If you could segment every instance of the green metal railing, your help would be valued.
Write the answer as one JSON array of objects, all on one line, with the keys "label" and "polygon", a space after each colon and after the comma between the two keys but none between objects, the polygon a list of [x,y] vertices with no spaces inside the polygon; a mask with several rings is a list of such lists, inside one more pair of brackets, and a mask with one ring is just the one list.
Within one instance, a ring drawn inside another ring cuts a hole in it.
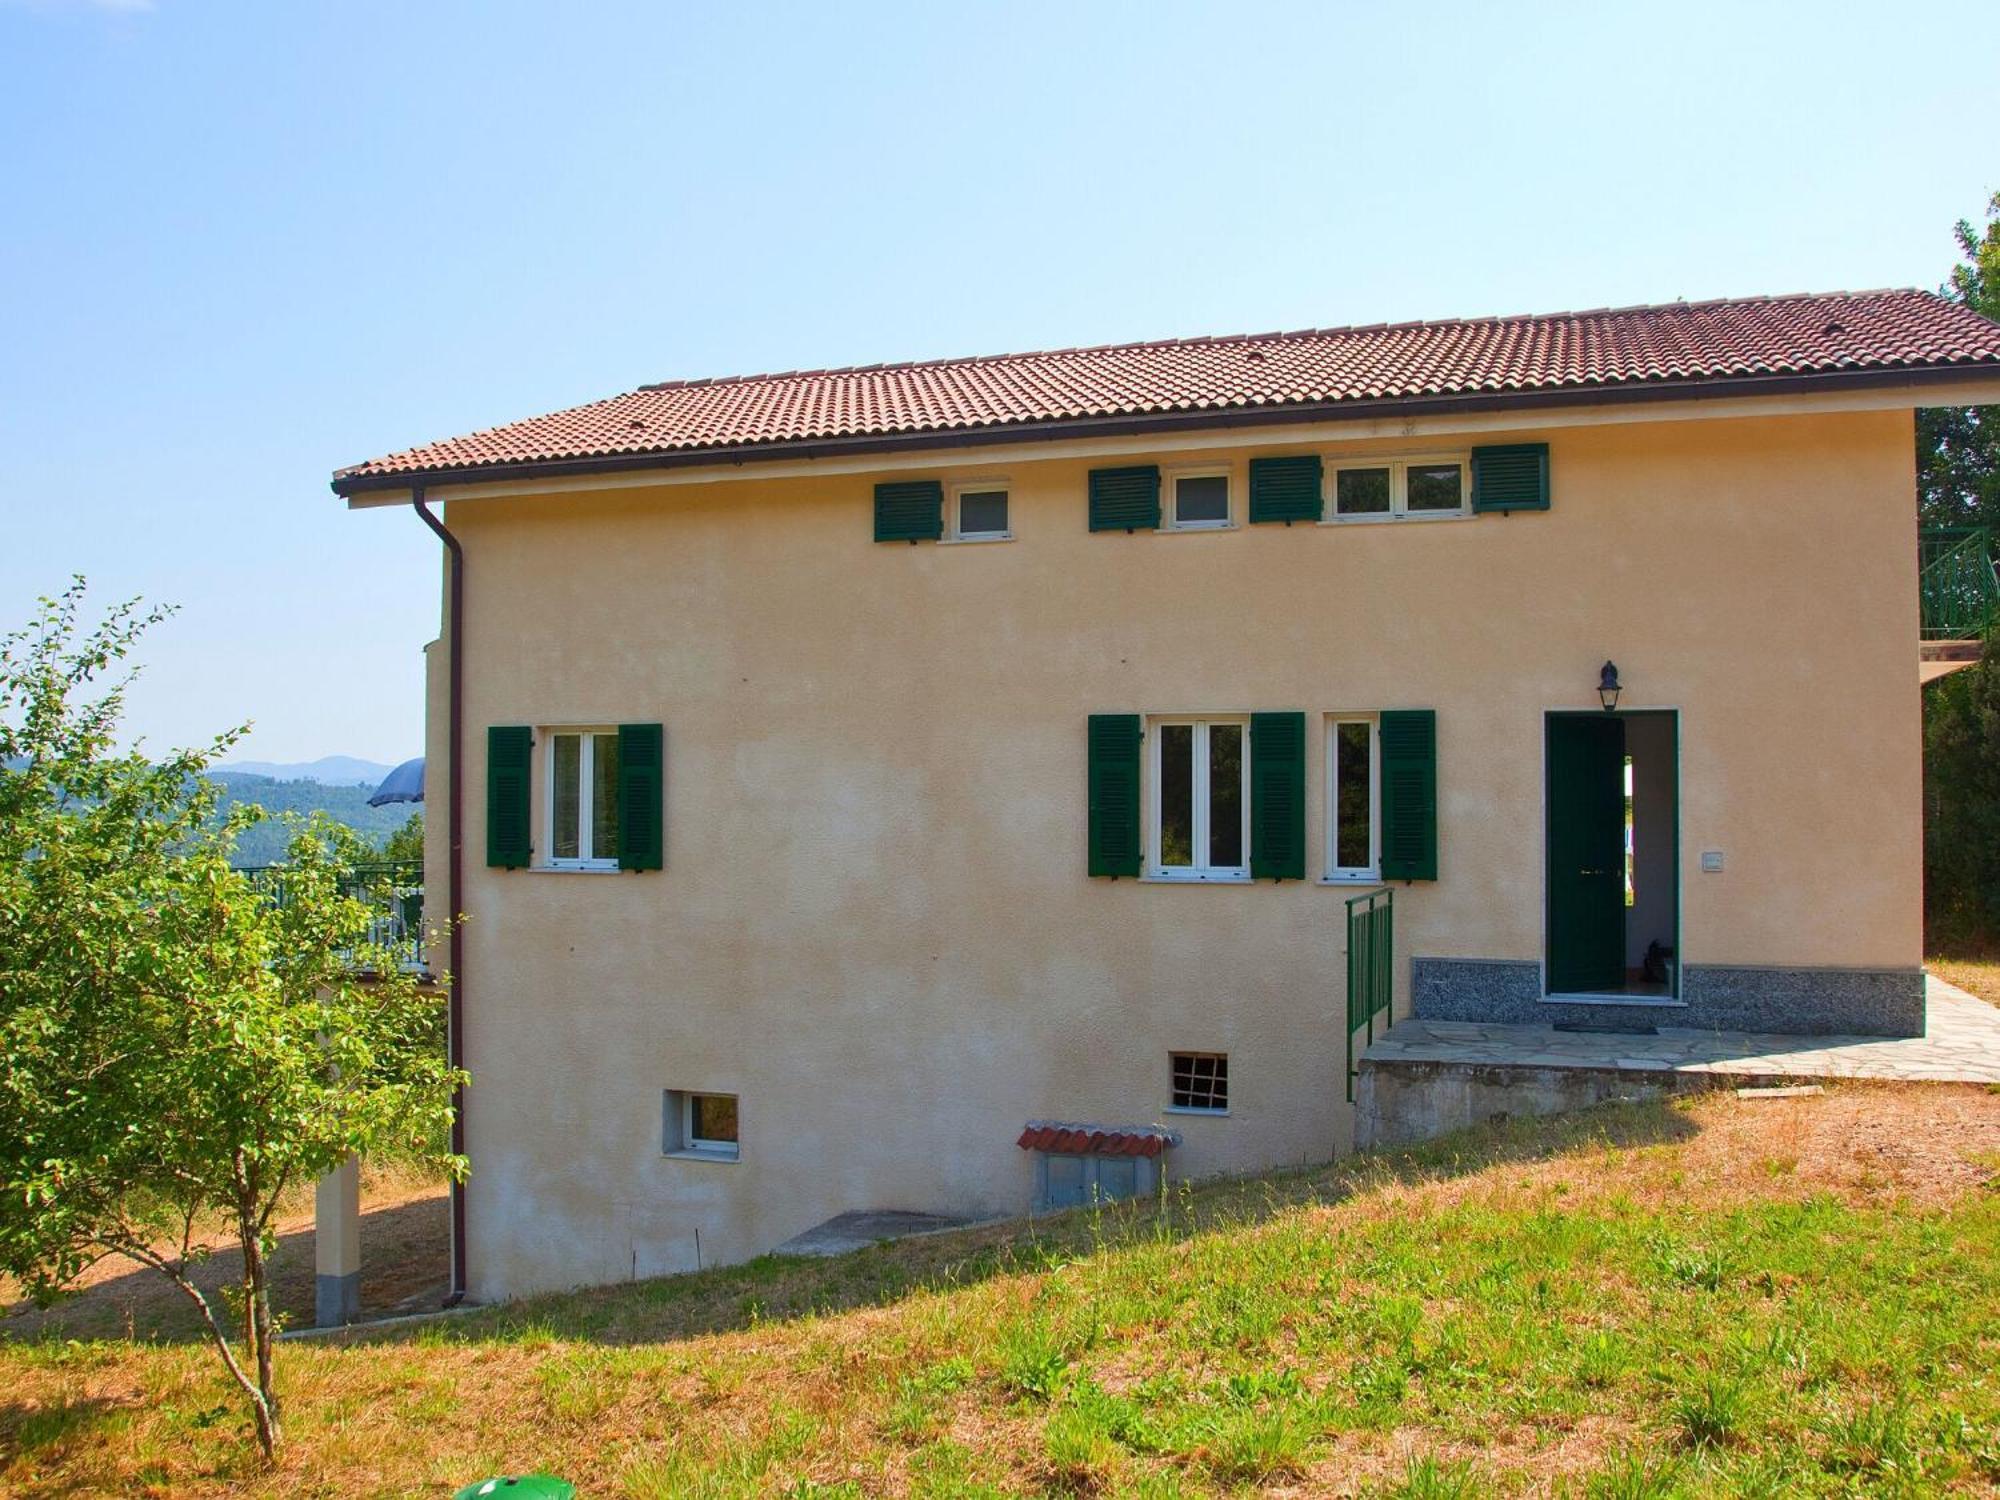
[{"label": "green metal railing", "polygon": [[1347,899],[1346,906],[1347,938],[1347,1014],[1346,1035],[1347,1101],[1353,1103],[1356,1072],[1353,1042],[1356,1031],[1365,1028],[1370,1045],[1374,1040],[1376,1016],[1389,1013],[1393,996],[1393,891],[1384,888]]},{"label": "green metal railing", "polygon": [[1996,538],[1992,528],[1958,527],[1922,529],[1919,538],[1920,634],[1923,640],[1968,640],[1981,638],[2000,618],[2000,572],[1996,572]]},{"label": "green metal railing", "polygon": [[[369,904],[374,912],[368,943],[389,950],[402,968],[412,971],[423,970],[423,869],[421,861],[385,861],[353,865],[342,872],[342,893]],[[288,900],[287,865],[243,866],[237,871],[281,907]]]}]

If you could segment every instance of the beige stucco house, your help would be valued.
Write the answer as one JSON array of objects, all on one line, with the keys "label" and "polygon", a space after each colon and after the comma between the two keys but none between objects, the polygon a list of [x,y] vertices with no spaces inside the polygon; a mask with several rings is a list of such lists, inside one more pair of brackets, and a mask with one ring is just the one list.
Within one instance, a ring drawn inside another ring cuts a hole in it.
[{"label": "beige stucco house", "polygon": [[1917,405],[2000,400],[2000,329],[1927,294],[1889,291],[1269,335],[661,385],[342,470],[333,485],[353,506],[414,505],[449,543],[444,635],[430,649],[430,909],[465,914],[451,941],[454,1047],[473,1075],[461,1126],[473,1169],[457,1206],[459,1284],[481,1299],[750,1258],[843,1210],[1008,1213],[1188,1176],[1326,1159],[1348,1147],[1348,901],[1392,890],[1394,1013],[1904,1034],[1923,1028],[1913,421]]}]

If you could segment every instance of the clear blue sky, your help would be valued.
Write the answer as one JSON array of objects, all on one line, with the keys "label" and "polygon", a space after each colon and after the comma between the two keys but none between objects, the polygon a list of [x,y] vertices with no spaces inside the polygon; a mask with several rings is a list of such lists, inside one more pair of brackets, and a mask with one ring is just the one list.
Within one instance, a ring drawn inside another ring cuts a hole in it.
[{"label": "clear blue sky", "polygon": [[104,598],[140,593],[185,609],[151,641],[133,723],[159,749],[254,719],[244,756],[289,760],[342,751],[392,761],[420,750],[420,645],[436,632],[437,548],[407,512],[347,513],[325,487],[333,467],[394,448],[603,396],[645,380],[1183,335],[1775,292],[1940,283],[1954,257],[1949,228],[2000,187],[2000,4],[1500,7],[1172,5],[309,4],[0,0],[0,623],[81,570]]}]

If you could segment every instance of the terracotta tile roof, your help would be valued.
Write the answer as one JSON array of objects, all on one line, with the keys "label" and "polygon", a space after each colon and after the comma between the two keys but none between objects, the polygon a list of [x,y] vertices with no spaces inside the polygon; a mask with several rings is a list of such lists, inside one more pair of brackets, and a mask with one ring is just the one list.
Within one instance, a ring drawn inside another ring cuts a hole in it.
[{"label": "terracotta tile roof", "polygon": [[1022,438],[1054,425],[1180,417],[1189,426],[1252,411],[1280,420],[1288,410],[1405,404],[1448,398],[1527,399],[1606,389],[1728,384],[1765,378],[1865,376],[1917,371],[2000,372],[2000,326],[1928,292],[1892,290],[1685,303],[1532,316],[1485,318],[1179,340],[917,363],[660,383],[580,407],[406,450],[340,470],[333,486],[343,492],[419,476],[558,464],[608,469],[629,461],[706,461],[818,443],[913,446],[1009,429]]},{"label": "terracotta tile roof", "polygon": [[1020,1149],[1075,1154],[1158,1157],[1165,1149],[1181,1144],[1179,1133],[1156,1126],[1111,1127],[1055,1121],[1029,1121],[1016,1141]]}]

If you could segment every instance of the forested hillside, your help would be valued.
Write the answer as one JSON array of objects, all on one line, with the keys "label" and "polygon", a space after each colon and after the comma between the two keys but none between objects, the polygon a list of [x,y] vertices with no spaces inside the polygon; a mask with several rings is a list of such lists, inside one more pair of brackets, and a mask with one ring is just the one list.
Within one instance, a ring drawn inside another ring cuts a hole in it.
[{"label": "forested hillside", "polygon": [[[309,780],[279,780],[235,771],[211,771],[210,778],[223,789],[223,808],[242,803],[254,803],[273,813],[307,814],[321,811],[379,846],[421,808],[408,804],[393,804],[379,808],[367,806],[370,787],[331,785]],[[240,866],[281,862],[291,831],[283,822],[275,820],[248,828],[238,845],[234,862]]]}]

